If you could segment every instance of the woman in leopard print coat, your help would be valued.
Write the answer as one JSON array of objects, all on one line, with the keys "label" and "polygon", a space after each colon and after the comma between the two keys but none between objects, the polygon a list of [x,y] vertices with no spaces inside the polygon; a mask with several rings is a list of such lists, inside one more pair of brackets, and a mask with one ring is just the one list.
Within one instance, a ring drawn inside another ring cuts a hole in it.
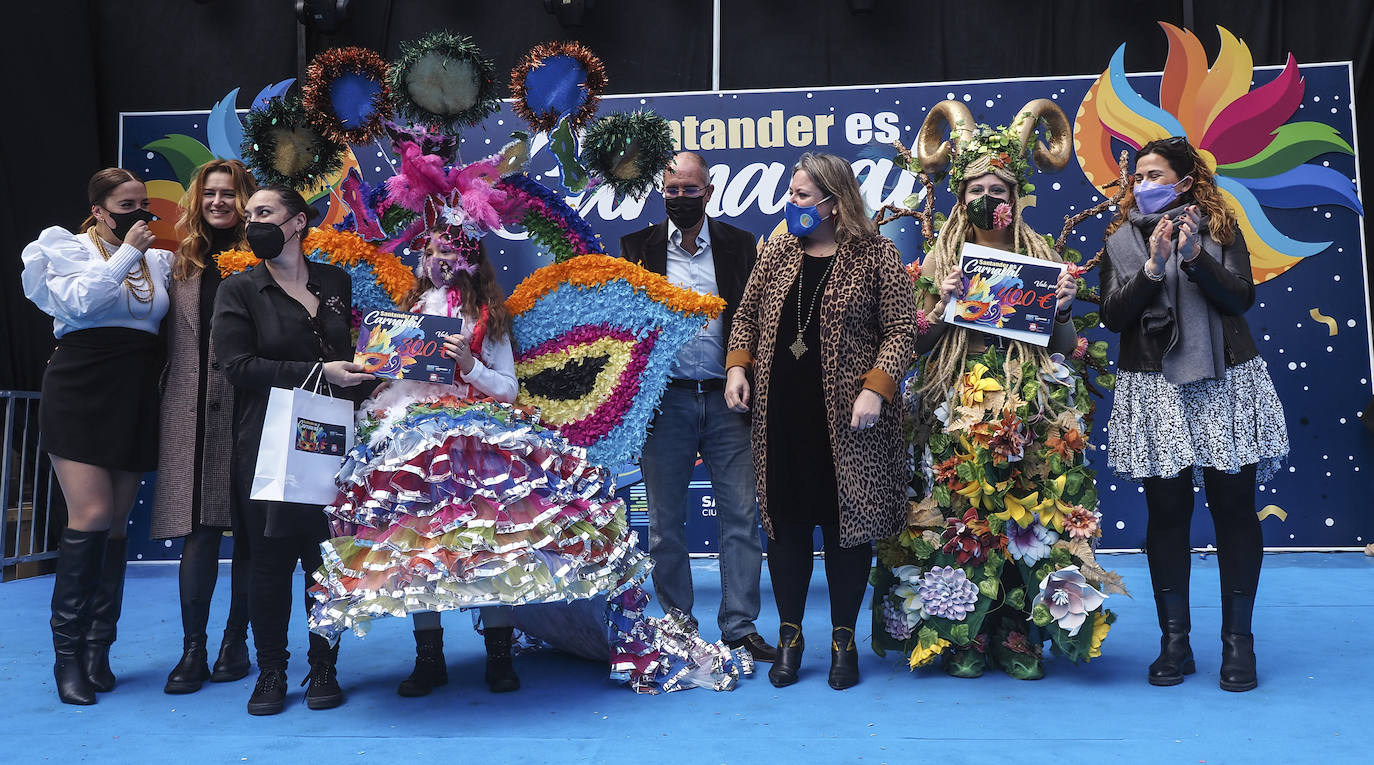
[{"label": "woman in leopard print coat", "polygon": [[[905,518],[907,473],[901,407],[892,401],[913,357],[915,338],[915,301],[897,249],[868,219],[850,163],[836,156],[807,153],[795,165],[787,211],[789,233],[773,237],[763,248],[736,312],[729,345],[726,402],[737,411],[752,409],[752,447],[762,520],[769,537],[768,563],[781,623],[778,658],[768,676],[779,687],[794,683],[803,647],[801,625],[812,564],[813,532],[819,524],[824,538],[826,576],[831,597],[832,645],[831,686],[839,690],[859,682],[854,631],[872,560],[872,541],[896,532]],[[753,370],[752,390],[745,370]]]}]

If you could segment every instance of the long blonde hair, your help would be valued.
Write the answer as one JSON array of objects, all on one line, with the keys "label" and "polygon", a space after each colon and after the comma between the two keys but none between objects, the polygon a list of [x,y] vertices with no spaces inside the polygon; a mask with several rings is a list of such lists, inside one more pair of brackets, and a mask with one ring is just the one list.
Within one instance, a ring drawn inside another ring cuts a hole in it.
[{"label": "long blonde hair", "polygon": [[839,243],[869,238],[878,234],[877,227],[868,216],[851,164],[847,160],[832,154],[806,152],[802,155],[794,166],[794,172],[805,171],[818,187],[823,197],[830,196],[835,205],[835,241]]},{"label": "long blonde hair", "polygon": [[[941,401],[963,373],[969,346],[969,330],[948,326],[931,351],[922,371],[920,391],[925,401]],[[969,235],[972,225],[968,219],[963,201],[963,192],[967,184],[966,180],[959,187],[959,199],[941,230],[935,244],[923,262],[922,272],[938,284],[960,261],[960,252]],[[1050,355],[1047,349],[1013,340],[1008,346],[1004,365],[1008,398],[1014,398],[1020,385],[1022,365],[1028,361],[1033,362],[1039,370],[1051,369]],[[1015,210],[1013,226],[1013,252],[1024,252],[1027,256],[1059,263],[1064,260],[1045,239],[1025,223],[1019,206],[1015,187],[1012,183],[1011,207]]]},{"label": "long blonde hair", "polygon": [[246,238],[246,202],[257,189],[256,181],[243,164],[237,160],[214,159],[200,167],[179,203],[178,229],[184,233],[175,256],[172,275],[175,280],[184,280],[200,274],[206,266],[206,259],[211,243],[211,234],[201,212],[201,202],[209,176],[214,173],[229,173],[235,192],[235,207],[239,220],[235,228],[237,248],[248,249]]}]

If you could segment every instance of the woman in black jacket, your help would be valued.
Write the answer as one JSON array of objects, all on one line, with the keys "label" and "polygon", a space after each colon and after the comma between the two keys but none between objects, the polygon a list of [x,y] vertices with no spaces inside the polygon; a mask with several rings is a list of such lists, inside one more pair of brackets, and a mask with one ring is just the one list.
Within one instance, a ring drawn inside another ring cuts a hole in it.
[{"label": "woman in black jacket", "polygon": [[1106,255],[1101,264],[1102,316],[1107,328],[1121,335],[1118,381],[1108,430],[1109,466],[1124,478],[1143,482],[1148,511],[1146,547],[1162,636],[1160,657],[1149,667],[1149,683],[1175,686],[1196,669],[1189,641],[1189,532],[1195,485],[1203,487],[1216,532],[1222,591],[1222,660],[1219,683],[1224,690],[1245,691],[1257,686],[1251,619],[1262,559],[1262,535],[1255,509],[1255,485],[1271,478],[1289,449],[1282,407],[1243,316],[1255,297],[1249,255],[1233,214],[1216,187],[1213,173],[1184,137],[1150,141],[1136,153],[1136,181],[1107,232]]},{"label": "woman in black jacket", "polygon": [[[271,388],[299,387],[318,363],[326,380],[337,387],[352,387],[373,378],[354,363],[350,333],[351,279],[341,268],[307,260],[301,246],[314,210],[290,187],[269,185],[263,187],[248,200],[246,237],[262,264],[225,279],[216,296],[212,336],[228,380],[235,387],[232,483],[251,549],[252,573],[250,616],[260,674],[248,705],[249,714],[274,714],[282,710],[286,693],[287,643],[294,575],[298,561],[304,571],[313,572],[322,564],[319,543],[329,538],[328,522],[320,506],[250,500],[249,495]],[[338,645],[312,633],[309,639],[310,677],[305,701],[310,709],[334,708],[344,701],[335,672]],[[314,600],[306,595],[306,611]]]}]

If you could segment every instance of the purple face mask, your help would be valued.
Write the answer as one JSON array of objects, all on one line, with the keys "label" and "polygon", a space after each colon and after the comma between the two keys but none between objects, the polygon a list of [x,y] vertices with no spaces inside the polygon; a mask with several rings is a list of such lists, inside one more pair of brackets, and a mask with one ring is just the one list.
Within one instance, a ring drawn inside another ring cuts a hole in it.
[{"label": "purple face mask", "polygon": [[460,274],[475,275],[478,267],[477,262],[480,252],[477,241],[462,234],[456,236],[446,233],[436,233],[433,240],[437,246],[438,252],[426,255],[425,272],[435,286],[451,287],[457,284]]},{"label": "purple face mask", "polygon": [[1146,180],[1141,181],[1135,185],[1133,192],[1137,207],[1143,213],[1148,215],[1156,213],[1166,208],[1166,206],[1180,195],[1175,189],[1178,184],[1191,178],[1191,175],[1184,178],[1172,185],[1161,184]]}]

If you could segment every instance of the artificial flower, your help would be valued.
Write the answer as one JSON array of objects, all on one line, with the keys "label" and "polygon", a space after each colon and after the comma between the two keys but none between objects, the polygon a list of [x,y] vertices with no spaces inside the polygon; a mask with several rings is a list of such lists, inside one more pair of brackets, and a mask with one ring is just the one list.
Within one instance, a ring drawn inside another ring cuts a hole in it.
[{"label": "artificial flower", "polygon": [[904,608],[892,598],[884,598],[882,604],[882,613],[886,632],[894,639],[903,641],[909,638],[920,621],[919,613]]},{"label": "artificial flower", "polygon": [[952,644],[942,637],[929,646],[916,646],[909,658],[909,668],[914,669],[931,664]]},{"label": "artificial flower", "polygon": [[961,518],[948,518],[942,537],[945,543],[942,549],[944,553],[955,555],[958,564],[962,566],[967,564],[980,565],[987,559],[988,551],[996,544],[987,522],[979,517],[975,509],[969,508]]},{"label": "artificial flower", "polygon": [[1111,626],[1108,622],[1108,618],[1106,612],[1097,612],[1093,614],[1092,635],[1087,659],[1097,658],[1101,656],[1101,646],[1110,630]]},{"label": "artificial flower", "polygon": [[1051,555],[1052,547],[1059,539],[1059,534],[1037,522],[1023,528],[1016,524],[1009,524],[1003,529],[1007,539],[1006,548],[1009,556],[1030,566]]},{"label": "artificial flower", "polygon": [[1045,500],[1037,508],[1037,512],[1040,522],[1047,527],[1051,527],[1062,532],[1064,528],[1064,519],[1072,510],[1072,506],[1063,502],[1062,497],[1066,484],[1067,474],[1062,474],[1047,483],[1045,489]]},{"label": "artificial flower", "polygon": [[966,457],[955,455],[933,467],[933,481],[948,485],[957,479],[957,468],[960,463],[966,460]]},{"label": "artificial flower", "polygon": [[994,425],[995,429],[988,441],[987,445],[994,455],[994,463],[1002,463],[1019,461],[1023,457],[1025,444],[1029,438],[1021,431],[1021,423],[1012,410],[1008,409],[1003,413],[1003,417]]},{"label": "artificial flower", "polygon": [[996,207],[993,214],[994,229],[1004,229],[1011,225],[1013,219],[1011,206],[1007,203],[1003,202]]},{"label": "artificial flower", "polygon": [[1080,432],[1076,429],[1070,429],[1061,436],[1052,436],[1046,440],[1046,446],[1050,452],[1058,455],[1065,460],[1072,460],[1075,454],[1083,451],[1087,445]]},{"label": "artificial flower", "polygon": [[993,516],[1009,523],[1013,522],[1022,529],[1031,526],[1041,505],[1039,492],[1033,492],[1018,498],[1009,492],[1003,498],[1004,510],[993,514]]},{"label": "artificial flower", "polygon": [[1077,341],[1075,348],[1071,355],[1074,360],[1081,360],[1086,356],[1089,345],[1087,338],[1083,336],[1080,336]]},{"label": "artificial flower", "polygon": [[1064,363],[1065,359],[1061,353],[1054,353],[1049,356],[1050,367],[1042,372],[1042,377],[1045,381],[1072,388],[1074,383],[1074,371]]},{"label": "artificial flower", "polygon": [[1100,533],[1099,523],[1101,516],[1100,512],[1089,510],[1080,505],[1075,505],[1065,519],[1064,523],[1065,529],[1071,539],[1091,539]]},{"label": "artificial flower", "polygon": [[952,621],[962,621],[975,609],[979,595],[978,587],[969,579],[963,569],[955,567],[944,567],[936,566],[925,574],[918,588],[921,601],[921,614],[923,618],[935,617],[948,619]]},{"label": "artificial flower", "polygon": [[984,403],[984,393],[1003,390],[1002,386],[995,380],[984,376],[989,372],[989,368],[980,362],[975,362],[973,369],[962,376],[963,389],[960,394],[961,403],[965,406]]},{"label": "artificial flower", "polygon": [[1013,652],[1027,655],[1038,658],[1042,655],[1042,646],[1036,643],[1032,643],[1024,632],[1013,630],[1008,633],[1002,642],[1002,646]]},{"label": "artificial flower", "polygon": [[1051,619],[1068,632],[1071,637],[1076,635],[1086,620],[1088,614],[1101,606],[1106,596],[1089,585],[1077,566],[1069,566],[1046,575],[1040,584],[1040,591],[1034,602],[1048,609]]}]

